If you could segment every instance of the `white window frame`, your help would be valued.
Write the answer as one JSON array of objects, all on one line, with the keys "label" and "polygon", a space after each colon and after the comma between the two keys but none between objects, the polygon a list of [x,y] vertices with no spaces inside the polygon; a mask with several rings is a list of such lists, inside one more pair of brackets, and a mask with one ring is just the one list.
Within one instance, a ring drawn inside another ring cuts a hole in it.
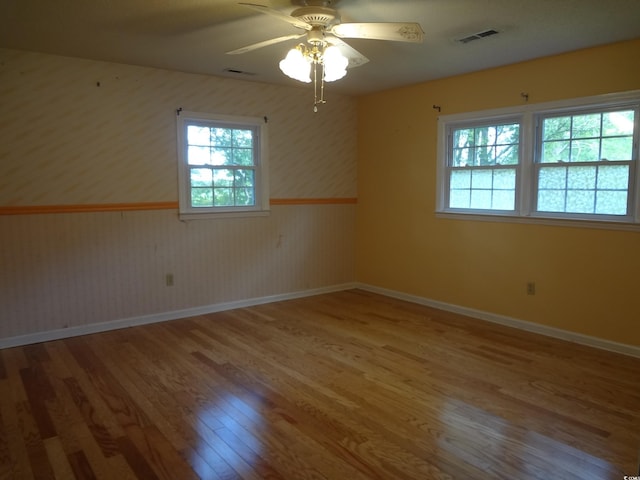
[{"label": "white window frame", "polygon": [[[212,218],[219,218],[257,216],[264,216],[269,214],[268,152],[268,136],[267,123],[265,117],[250,117],[225,115],[178,110],[176,119],[177,132],[178,180],[179,208],[180,218],[186,220]],[[193,124],[226,128],[250,128],[256,132],[254,139],[254,190],[255,205],[249,206],[227,206],[195,207],[191,205],[191,190],[190,167],[188,163],[188,142],[186,136],[186,130],[188,126]]]},{"label": "white window frame", "polygon": [[[449,204],[451,190],[450,185],[451,171],[462,169],[467,169],[471,171],[484,170],[509,169],[515,171],[516,183],[516,197],[514,203],[514,210],[480,209],[474,209],[447,207],[447,211],[462,213],[466,213],[470,211],[479,214],[509,215],[517,211],[521,202],[517,195],[519,191],[518,186],[521,175],[520,171],[522,163],[522,115],[498,115],[488,119],[451,121],[447,124],[445,135],[447,157],[443,165],[444,173],[442,180],[443,184],[442,192],[443,196],[442,202],[445,206]],[[449,159],[452,147],[453,135],[454,130],[508,124],[519,123],[520,125],[518,164],[510,165],[478,166],[474,165],[467,167],[456,167],[449,164]]]},{"label": "white window frame", "polygon": [[[452,218],[491,221],[505,221],[523,223],[561,224],[586,227],[640,230],[640,136],[640,90],[536,104],[527,104],[515,107],[441,116],[438,119],[437,145],[436,216],[440,218]],[[626,216],[540,212],[536,211],[537,192],[536,161],[541,142],[539,130],[539,124],[545,116],[562,114],[571,115],[621,107],[636,109],[632,157],[630,169],[629,208]],[[449,134],[453,129],[513,120],[520,117],[520,161],[517,174],[515,211],[469,209],[456,209],[448,207],[451,145]]]}]

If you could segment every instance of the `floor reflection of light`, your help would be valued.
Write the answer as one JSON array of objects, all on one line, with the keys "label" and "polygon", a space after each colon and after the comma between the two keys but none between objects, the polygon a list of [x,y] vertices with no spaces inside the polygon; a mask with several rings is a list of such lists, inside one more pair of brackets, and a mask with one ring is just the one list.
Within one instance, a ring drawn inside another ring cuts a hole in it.
[{"label": "floor reflection of light", "polygon": [[603,480],[616,478],[616,469],[608,462],[548,436],[526,428],[482,409],[458,400],[450,400],[442,406],[440,415],[442,434],[438,436],[437,442],[439,446],[477,468],[484,471],[504,474],[512,471],[516,478],[573,478]]},{"label": "floor reflection of light", "polygon": [[227,392],[222,396],[216,398],[215,403],[201,409],[196,414],[198,420],[196,424],[197,433],[205,444],[196,449],[199,455],[213,468],[219,471],[221,460],[241,476],[255,474],[255,465],[262,462],[263,445],[254,434],[259,432],[263,426],[264,421],[261,414],[240,398]]}]

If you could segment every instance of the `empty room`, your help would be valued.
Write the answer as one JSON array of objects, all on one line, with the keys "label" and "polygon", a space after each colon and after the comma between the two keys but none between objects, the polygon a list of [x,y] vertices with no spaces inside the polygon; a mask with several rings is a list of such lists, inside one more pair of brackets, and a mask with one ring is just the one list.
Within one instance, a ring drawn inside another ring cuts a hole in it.
[{"label": "empty room", "polygon": [[640,478],[640,47],[640,3],[636,0],[336,0],[332,1],[132,0],[2,0],[0,8],[0,479],[428,479],[616,480]]}]

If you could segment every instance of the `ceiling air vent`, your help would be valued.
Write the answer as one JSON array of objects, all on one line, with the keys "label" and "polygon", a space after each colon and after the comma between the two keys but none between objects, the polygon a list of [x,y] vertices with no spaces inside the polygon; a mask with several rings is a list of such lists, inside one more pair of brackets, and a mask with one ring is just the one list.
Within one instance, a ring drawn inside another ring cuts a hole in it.
[{"label": "ceiling air vent", "polygon": [[471,35],[456,39],[456,42],[460,43],[465,44],[491,36],[495,35],[499,33],[496,29],[489,29],[484,31],[476,33]]}]

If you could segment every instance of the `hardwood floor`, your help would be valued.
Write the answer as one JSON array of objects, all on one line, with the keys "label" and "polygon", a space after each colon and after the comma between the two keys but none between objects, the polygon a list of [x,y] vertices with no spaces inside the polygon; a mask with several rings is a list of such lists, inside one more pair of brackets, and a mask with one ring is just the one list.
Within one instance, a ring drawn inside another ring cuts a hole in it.
[{"label": "hardwood floor", "polygon": [[640,441],[640,360],[535,335],[360,291],[353,290],[0,351],[0,478],[117,479],[428,479],[619,479],[637,474]]}]

